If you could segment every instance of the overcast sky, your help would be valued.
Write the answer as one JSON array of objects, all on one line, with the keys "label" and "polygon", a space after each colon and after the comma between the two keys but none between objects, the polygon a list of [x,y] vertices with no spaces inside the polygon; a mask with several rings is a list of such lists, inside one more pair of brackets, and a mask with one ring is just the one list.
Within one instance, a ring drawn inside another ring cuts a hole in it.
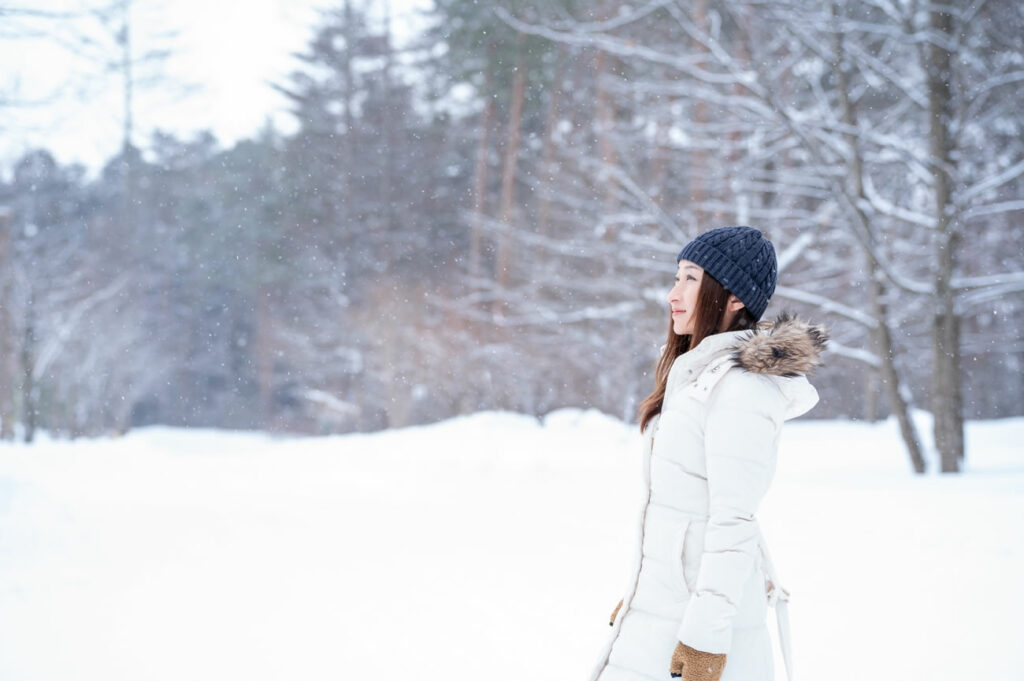
[{"label": "overcast sky", "polygon": [[[291,53],[305,50],[322,9],[340,5],[342,0],[134,0],[135,40],[141,53],[148,42],[174,51],[161,68],[164,78],[159,85],[139,88],[135,101],[136,145],[144,146],[155,127],[187,137],[202,129],[211,129],[224,145],[254,134],[270,116],[282,130],[291,124],[284,98],[268,84],[283,81],[296,64]],[[21,39],[9,38],[10,23],[0,33],[0,91],[9,97],[12,92],[24,105],[0,108],[0,172],[7,173],[13,161],[29,149],[42,146],[54,153],[61,162],[80,162],[95,170],[120,148],[122,116],[121,80],[113,76],[97,76],[101,68],[58,46],[70,30],[70,23],[47,24],[36,22],[26,28],[48,32],[44,37]],[[390,0],[394,29],[401,42],[418,29],[417,12],[430,7],[432,0]],[[15,5],[71,11],[89,3],[85,0],[25,0]],[[386,0],[355,0],[356,5],[368,4],[378,14]],[[159,38],[160,32],[175,31],[174,38]],[[190,95],[181,93],[184,85],[194,86]],[[91,30],[100,31],[100,23],[90,20]]]}]

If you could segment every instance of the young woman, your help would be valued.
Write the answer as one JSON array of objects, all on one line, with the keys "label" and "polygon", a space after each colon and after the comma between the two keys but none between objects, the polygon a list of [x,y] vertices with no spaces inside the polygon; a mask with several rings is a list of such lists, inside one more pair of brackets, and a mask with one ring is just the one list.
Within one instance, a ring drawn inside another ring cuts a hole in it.
[{"label": "young woman", "polygon": [[[643,478],[647,492],[642,509],[631,582],[610,623],[615,627],[592,678],[596,681],[644,681],[681,677],[683,681],[770,681],[773,677],[771,645],[766,623],[768,605],[786,599],[775,578],[754,514],[772,479],[782,422],[808,412],[818,401],[817,392],[805,377],[817,364],[828,338],[825,330],[784,314],[772,322],[758,323],[775,289],[777,270],[774,248],[761,232],[749,227],[722,227],[701,234],[679,252],[676,281],[667,297],[671,312],[670,330],[656,370],[655,390],[639,407],[643,436]],[[788,644],[784,633],[782,642],[788,668]]]}]

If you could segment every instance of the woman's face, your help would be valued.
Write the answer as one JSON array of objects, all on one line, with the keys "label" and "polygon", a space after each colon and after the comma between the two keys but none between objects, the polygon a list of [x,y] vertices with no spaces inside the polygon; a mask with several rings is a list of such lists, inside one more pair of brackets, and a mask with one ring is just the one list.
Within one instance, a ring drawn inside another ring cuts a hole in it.
[{"label": "woman's face", "polygon": [[667,296],[672,313],[673,329],[677,335],[689,335],[694,333],[694,324],[698,294],[704,270],[696,264],[684,259],[679,262],[674,285]]}]

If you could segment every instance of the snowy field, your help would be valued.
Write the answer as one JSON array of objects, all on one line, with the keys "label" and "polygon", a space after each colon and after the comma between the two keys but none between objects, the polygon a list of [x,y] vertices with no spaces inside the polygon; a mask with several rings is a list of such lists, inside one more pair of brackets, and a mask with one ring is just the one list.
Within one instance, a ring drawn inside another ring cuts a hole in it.
[{"label": "snowy field", "polygon": [[[379,679],[466,681],[569,681],[586,677],[609,630],[606,619],[625,587],[638,494],[639,437],[633,428],[598,413],[565,410],[542,422],[515,414],[483,413],[430,426],[369,435],[320,438],[275,438],[261,434],[145,428],[118,439],[0,446],[0,678],[4,681],[225,681]],[[1024,666],[1024,419],[968,424],[969,468],[963,476],[910,475],[892,423],[795,422],[786,427],[775,483],[759,514],[791,603],[794,655],[800,681],[949,680],[1021,681]]]}]

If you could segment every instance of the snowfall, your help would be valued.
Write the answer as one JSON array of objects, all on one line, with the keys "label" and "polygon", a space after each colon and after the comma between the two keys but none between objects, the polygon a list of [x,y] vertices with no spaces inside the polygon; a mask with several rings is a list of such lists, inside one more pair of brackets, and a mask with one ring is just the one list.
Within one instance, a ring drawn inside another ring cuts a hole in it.
[{"label": "snowfall", "polygon": [[[146,427],[122,437],[0,445],[0,680],[223,681],[382,679],[525,681],[585,681],[609,632],[608,615],[625,590],[640,496],[640,439],[635,427],[594,411],[560,410],[541,418],[490,411],[427,426],[369,434],[308,438],[242,432]],[[876,424],[806,420],[787,423],[773,485],[758,514],[790,603],[794,667],[799,680],[1021,681],[1024,670],[1024,418],[968,423],[966,472],[961,475],[911,474],[893,421]],[[776,648],[777,680],[786,677]],[[926,436],[928,415],[917,414]]]}]

